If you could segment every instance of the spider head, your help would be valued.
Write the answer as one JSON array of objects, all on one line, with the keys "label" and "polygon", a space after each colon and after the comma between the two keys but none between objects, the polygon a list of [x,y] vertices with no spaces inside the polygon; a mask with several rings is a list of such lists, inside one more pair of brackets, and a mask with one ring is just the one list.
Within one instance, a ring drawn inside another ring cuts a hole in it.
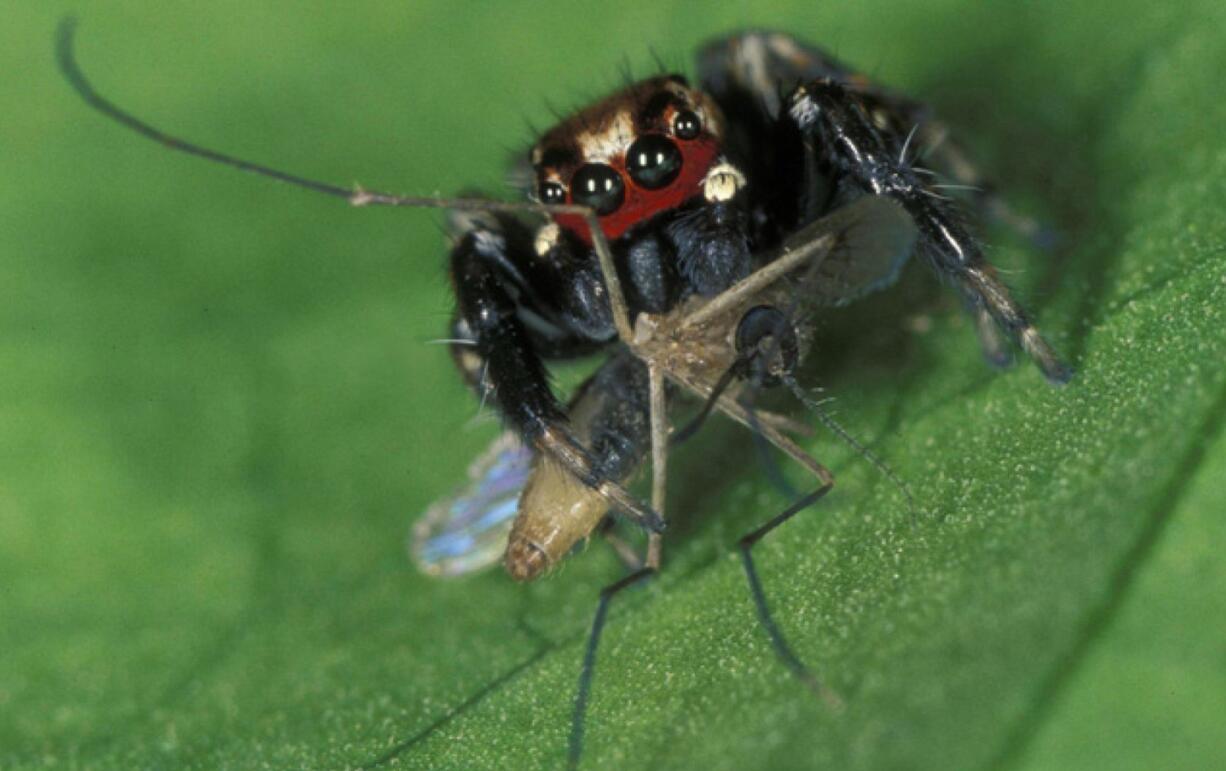
[{"label": "spider head", "polygon": [[[536,183],[535,196],[541,203],[586,205],[596,211],[605,237],[615,240],[633,226],[661,212],[678,207],[702,192],[702,181],[719,154],[723,127],[720,112],[710,97],[690,87],[682,76],[671,75],[642,80],[576,113],[545,133],[533,148],[531,157]],[[556,215],[557,223],[590,244],[591,236],[582,216]]]}]

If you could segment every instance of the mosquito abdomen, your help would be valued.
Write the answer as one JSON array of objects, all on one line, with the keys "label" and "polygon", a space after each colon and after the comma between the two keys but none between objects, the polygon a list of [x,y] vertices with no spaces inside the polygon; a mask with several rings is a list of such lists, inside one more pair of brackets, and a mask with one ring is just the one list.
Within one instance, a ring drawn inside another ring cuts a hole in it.
[{"label": "mosquito abdomen", "polygon": [[530,581],[545,573],[567,555],[574,546],[594,530],[608,510],[608,501],[598,492],[583,485],[559,464],[542,453],[538,458],[520,500],[519,511],[508,539],[504,563],[509,574],[517,581]]}]

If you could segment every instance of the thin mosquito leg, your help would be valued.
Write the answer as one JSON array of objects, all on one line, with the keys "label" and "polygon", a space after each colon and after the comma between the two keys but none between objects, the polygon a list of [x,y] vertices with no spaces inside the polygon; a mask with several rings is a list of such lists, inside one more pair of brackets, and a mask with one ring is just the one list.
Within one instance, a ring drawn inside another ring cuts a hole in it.
[{"label": "thin mosquito leg", "polygon": [[755,452],[761,465],[764,469],[767,477],[774,487],[780,491],[785,499],[794,499],[798,496],[793,486],[788,482],[774,456],[771,452],[771,446],[762,433],[761,412],[755,409],[751,403],[746,403],[745,407],[749,415]]},{"label": "thin mosquito leg", "polygon": [[655,575],[657,571],[649,567],[644,567],[601,590],[597,609],[589,635],[586,647],[575,699],[568,753],[568,769],[577,769],[582,755],[586,711],[591,689],[596,653],[605,624],[610,601],[618,593]]},{"label": "thin mosquito leg", "polygon": [[[601,591],[598,607],[589,636],[579,680],[573,715],[568,758],[568,768],[577,769],[581,756],[586,712],[594,671],[596,653],[606,620],[610,600],[619,592],[656,574],[660,566],[662,550],[661,536],[657,533],[650,533],[646,557],[641,568]],[[652,508],[663,517],[666,494],[668,439],[664,374],[659,368],[648,363],[652,458]]]},{"label": "thin mosquito leg", "polygon": [[778,515],[741,538],[738,545],[750,590],[759,620],[767,633],[773,648],[787,668],[808,688],[831,707],[836,709],[841,708],[842,702],[838,695],[816,677],[794,653],[772,615],[752,556],[752,548],[760,539],[800,511],[818,501],[832,489],[834,482],[827,482],[813,492],[802,497]]},{"label": "thin mosquito leg", "polygon": [[723,413],[750,429],[757,431],[774,446],[796,461],[812,474],[824,485],[833,483],[833,476],[827,469],[792,440],[772,426],[760,422],[756,425],[745,407],[736,401],[725,396],[718,400],[718,407]]},{"label": "thin mosquito leg", "polygon": [[802,437],[810,438],[816,435],[815,429],[808,424],[794,419],[786,415],[763,409],[755,408],[755,415],[762,424]]},{"label": "thin mosquito leg", "polygon": [[686,441],[695,435],[713,411],[726,390],[732,383],[737,376],[740,368],[740,359],[727,369],[712,388],[709,395],[705,398],[703,406],[697,415],[671,437],[671,443],[674,447]]},{"label": "thin mosquito leg", "polygon": [[[667,419],[664,374],[658,366],[648,363],[652,464],[652,507],[662,519],[665,511],[667,476],[667,461],[669,449],[669,428]],[[659,570],[662,556],[662,535],[658,532],[650,532],[645,567],[654,570]]]},{"label": "thin mosquito leg", "polygon": [[576,207],[580,209],[587,223],[598,258],[602,275],[609,295],[610,306],[615,326],[622,343],[631,344],[634,337],[629,321],[628,308],[615,266],[611,250],[602,228],[592,210],[585,207]]},{"label": "thin mosquito leg", "polygon": [[627,570],[640,570],[644,565],[644,561],[639,554],[630,543],[613,531],[611,527],[606,527],[601,533],[605,541],[614,552]]}]

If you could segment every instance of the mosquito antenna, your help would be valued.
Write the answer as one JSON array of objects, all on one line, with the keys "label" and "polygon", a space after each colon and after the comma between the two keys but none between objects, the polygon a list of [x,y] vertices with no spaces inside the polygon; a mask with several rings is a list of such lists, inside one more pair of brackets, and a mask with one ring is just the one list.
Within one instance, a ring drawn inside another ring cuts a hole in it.
[{"label": "mosquito antenna", "polygon": [[917,511],[914,498],[907,484],[880,458],[857,440],[848,432],[825,410],[820,402],[810,397],[790,373],[782,376],[781,380],[797,398],[811,411],[815,414],[823,425],[854,451],[870,463],[901,491],[913,518]]}]

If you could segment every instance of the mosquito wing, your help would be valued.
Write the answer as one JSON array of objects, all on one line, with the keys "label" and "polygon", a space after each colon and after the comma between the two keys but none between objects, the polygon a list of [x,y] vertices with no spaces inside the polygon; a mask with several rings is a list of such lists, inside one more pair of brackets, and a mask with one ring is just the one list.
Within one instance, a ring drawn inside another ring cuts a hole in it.
[{"label": "mosquito wing", "polygon": [[866,196],[801,229],[789,237],[784,244],[785,251],[793,251],[830,233],[837,233],[836,244],[825,256],[796,272],[802,282],[803,302],[814,305],[841,306],[893,283],[916,245],[918,231],[911,216],[892,200],[877,196]]},{"label": "mosquito wing", "polygon": [[409,549],[414,562],[422,572],[432,576],[449,577],[472,573],[496,564],[504,553],[510,528],[517,511],[519,499],[531,471],[533,452],[522,444],[513,433],[507,432],[496,439],[468,470],[469,482],[453,494],[433,503],[413,528]]}]

